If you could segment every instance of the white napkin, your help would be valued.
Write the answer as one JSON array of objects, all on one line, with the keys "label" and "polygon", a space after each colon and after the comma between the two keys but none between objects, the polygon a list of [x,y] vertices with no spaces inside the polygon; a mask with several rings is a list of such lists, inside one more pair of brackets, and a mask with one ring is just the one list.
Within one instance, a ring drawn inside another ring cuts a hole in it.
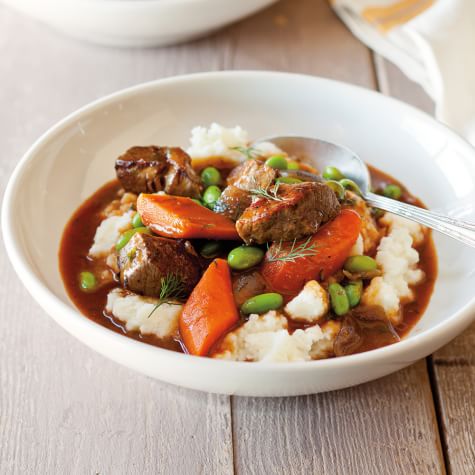
[{"label": "white napkin", "polygon": [[375,51],[395,64],[411,79],[420,84],[436,103],[436,117],[457,131],[475,145],[475,0],[331,0],[332,6],[341,19],[357,37]]}]

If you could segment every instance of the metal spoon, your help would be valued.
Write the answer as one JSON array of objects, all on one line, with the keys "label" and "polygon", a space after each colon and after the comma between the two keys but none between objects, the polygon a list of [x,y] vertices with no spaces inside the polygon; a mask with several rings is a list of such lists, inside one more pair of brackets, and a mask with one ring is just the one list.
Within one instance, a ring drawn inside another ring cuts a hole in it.
[{"label": "metal spoon", "polygon": [[[271,142],[290,155],[303,158],[317,169],[322,170],[328,165],[337,167],[346,177],[351,179],[358,185],[365,200],[370,205],[417,222],[442,233],[472,247],[475,247],[475,224],[453,218],[372,193],[371,189],[370,176],[367,166],[355,153],[345,147],[321,140],[313,138],[293,136],[277,136],[262,139],[257,142]],[[288,170],[280,172],[282,175],[299,177],[309,181],[323,181],[320,176],[301,170]]]}]

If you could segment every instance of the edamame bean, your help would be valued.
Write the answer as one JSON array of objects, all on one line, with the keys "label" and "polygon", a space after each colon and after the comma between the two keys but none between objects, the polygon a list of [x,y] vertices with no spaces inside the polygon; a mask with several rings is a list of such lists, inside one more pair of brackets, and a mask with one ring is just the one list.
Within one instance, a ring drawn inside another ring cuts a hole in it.
[{"label": "edamame bean", "polygon": [[206,167],[201,173],[201,179],[202,181],[206,186],[217,185],[220,183],[221,179],[221,175],[219,171],[219,170],[214,167]]},{"label": "edamame bean", "polygon": [[245,301],[241,308],[241,312],[245,314],[261,314],[271,310],[275,310],[283,306],[283,298],[280,294],[276,293],[265,293],[253,297]]},{"label": "edamame bean", "polygon": [[221,249],[221,243],[218,241],[208,241],[201,247],[200,252],[201,255],[206,258],[212,258],[216,257],[219,253]]},{"label": "edamame bean", "polygon": [[303,183],[301,182],[303,181],[298,178],[288,176],[290,177],[280,177],[276,179],[276,183],[292,184],[296,184]]},{"label": "edamame bean", "polygon": [[346,294],[351,308],[356,307],[359,303],[361,299],[363,287],[363,283],[362,280],[358,280],[348,283],[344,288]]},{"label": "edamame bean", "polygon": [[401,198],[402,192],[401,188],[397,185],[393,184],[388,184],[383,190],[383,195],[389,198],[393,199],[398,200]]},{"label": "edamame bean", "polygon": [[268,158],[265,163],[268,166],[275,169],[285,170],[288,168],[288,164],[286,159],[284,156],[280,155],[275,155]]},{"label": "edamame bean", "polygon": [[343,200],[345,196],[345,188],[337,181],[333,180],[329,180],[324,183],[328,186],[334,191],[336,195],[339,200]]},{"label": "edamame bean", "polygon": [[345,178],[344,176],[339,169],[333,166],[326,166],[324,170],[322,175],[324,179],[329,180],[339,181]]},{"label": "edamame bean", "polygon": [[120,251],[130,240],[135,233],[140,233],[151,234],[151,231],[146,227],[138,227],[140,228],[135,228],[125,231],[119,238],[115,246],[117,251]]},{"label": "edamame bean", "polygon": [[228,263],[231,268],[237,270],[244,270],[254,266],[258,264],[262,260],[264,256],[264,252],[261,248],[252,246],[241,246],[232,250],[228,255]]},{"label": "edamame bean", "polygon": [[330,300],[332,309],[335,314],[339,316],[346,314],[349,311],[350,307],[349,301],[346,293],[344,289],[339,283],[333,283],[329,285],[328,289],[330,296]]},{"label": "edamame bean", "polygon": [[339,180],[339,182],[344,188],[349,190],[352,191],[360,196],[363,196],[359,187],[354,181],[350,179],[345,178],[341,180]]},{"label": "edamame bean", "polygon": [[372,258],[368,256],[362,255],[355,255],[357,256],[352,256],[347,259],[344,264],[344,269],[350,272],[354,273],[363,272],[367,272],[372,271],[377,269],[377,262]]},{"label": "edamame bean", "polygon": [[219,187],[215,185],[212,185],[207,188],[206,189],[203,195],[203,202],[207,205],[214,205],[214,204],[219,198],[221,194],[221,191]]},{"label": "edamame bean", "polygon": [[144,227],[144,225],[141,219],[141,217],[139,213],[138,212],[133,216],[131,224],[132,224],[133,228],[137,228]]},{"label": "edamame bean", "polygon": [[300,166],[298,162],[294,161],[288,161],[287,164],[287,169],[292,170],[296,170],[300,169]]},{"label": "edamame bean", "polygon": [[82,290],[87,291],[93,290],[96,287],[97,283],[96,276],[95,278],[94,274],[88,271],[85,271],[80,273],[79,278],[80,282],[80,286]]}]

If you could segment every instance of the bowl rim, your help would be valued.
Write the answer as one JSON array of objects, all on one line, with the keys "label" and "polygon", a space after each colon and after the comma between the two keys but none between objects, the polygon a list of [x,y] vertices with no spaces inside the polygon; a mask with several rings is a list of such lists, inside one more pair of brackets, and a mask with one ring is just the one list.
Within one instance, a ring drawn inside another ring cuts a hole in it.
[{"label": "bowl rim", "polygon": [[27,261],[26,252],[16,238],[16,231],[13,209],[17,188],[23,176],[28,175],[28,165],[37,159],[37,152],[52,139],[82,116],[139,93],[143,94],[150,90],[174,84],[213,80],[249,80],[261,78],[277,78],[290,81],[310,81],[317,83],[330,85],[350,92],[374,97],[379,96],[378,100],[389,101],[397,108],[419,118],[446,135],[472,153],[475,161],[475,149],[465,140],[449,128],[424,112],[398,100],[369,89],[335,80],[315,76],[275,71],[233,70],[204,72],[174,76],[151,81],[120,90],[95,100],[71,113],[48,129],[30,146],[16,166],[10,177],[4,194],[2,208],[2,233],[7,254],[17,275],[30,294],[43,309],[48,314],[69,332],[78,338],[62,321],[71,318],[71,324],[79,325],[86,333],[91,332],[100,338],[138,351],[165,357],[175,358],[176,363],[213,365],[254,372],[262,372],[292,369],[302,371],[311,371],[323,367],[334,369],[342,366],[347,369],[375,360],[397,359],[404,360],[404,354],[416,349],[431,340],[440,341],[447,329],[455,325],[463,329],[475,319],[475,295],[464,305],[441,322],[430,328],[394,344],[366,352],[334,358],[307,361],[285,362],[260,362],[254,365],[248,362],[232,361],[202,357],[176,352],[141,342],[115,332],[89,319],[78,310],[70,300],[68,305],[53,293],[43,281],[31,268]]}]

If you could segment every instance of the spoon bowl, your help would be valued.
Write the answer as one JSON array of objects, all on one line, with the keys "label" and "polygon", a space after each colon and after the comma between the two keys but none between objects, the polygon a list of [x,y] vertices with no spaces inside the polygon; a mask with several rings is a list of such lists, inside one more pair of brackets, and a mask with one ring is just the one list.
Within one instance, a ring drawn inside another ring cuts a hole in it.
[{"label": "spoon bowl", "polygon": [[[339,169],[345,177],[351,179],[358,185],[362,196],[370,206],[376,207],[417,222],[457,240],[467,245],[475,248],[475,224],[469,222],[456,219],[376,194],[371,191],[370,175],[367,166],[359,156],[349,149],[340,145],[310,137],[288,136],[274,136],[259,140],[255,143],[266,141],[272,143],[292,156],[300,157],[308,161],[319,170],[323,170],[327,166],[331,165]],[[308,172],[296,170],[286,170],[283,174],[287,176],[295,176],[314,181],[321,181],[322,177]]]}]

